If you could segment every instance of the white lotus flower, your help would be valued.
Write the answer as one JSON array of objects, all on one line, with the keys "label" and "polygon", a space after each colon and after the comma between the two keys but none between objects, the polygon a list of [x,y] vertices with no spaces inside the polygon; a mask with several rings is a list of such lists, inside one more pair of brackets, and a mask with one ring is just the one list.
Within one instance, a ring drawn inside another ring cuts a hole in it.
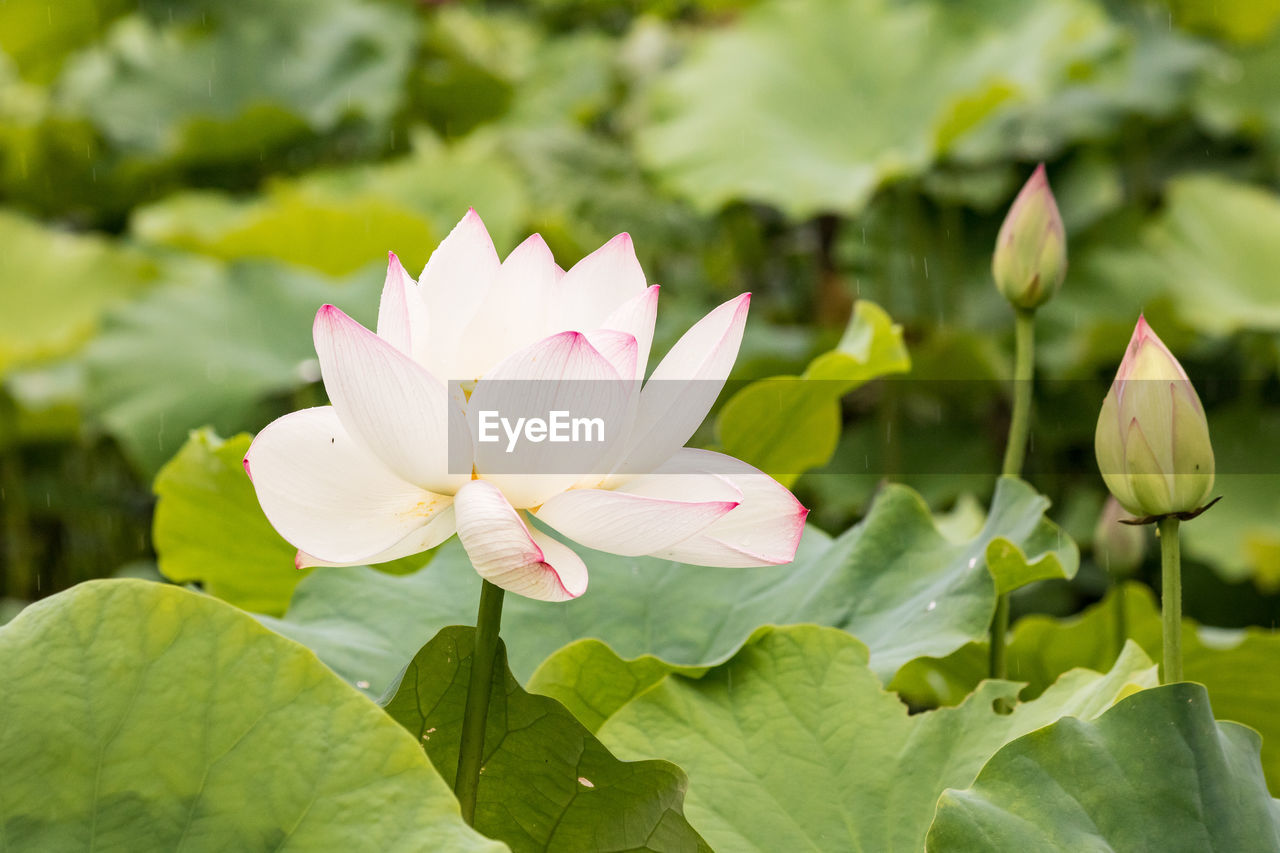
[{"label": "white lotus flower", "polygon": [[[298,548],[297,566],[376,564],[423,551],[457,533],[478,574],[507,590],[544,601],[576,598],[587,588],[587,567],[572,549],[529,522],[530,516],[586,547],[623,555],[650,555],[701,565],[746,567],[791,562],[808,513],[784,487],[758,470],[727,455],[684,447],[718,396],[738,353],[750,294],[716,307],[679,340],[642,386],[653,334],[659,287],[647,285],[628,236],[622,233],[564,273],[539,235],[531,236],[501,263],[480,217],[471,210],[433,253],[417,283],[391,254],[375,335],[330,304],[319,309],[312,332],[331,405],[294,412],[271,423],[255,438],[244,461],[265,514],[282,536]],[[565,449],[547,442],[524,441],[512,457],[507,442],[476,441],[476,413],[515,404],[605,412],[613,434],[593,448],[581,445],[583,467],[567,470],[554,457]]]}]

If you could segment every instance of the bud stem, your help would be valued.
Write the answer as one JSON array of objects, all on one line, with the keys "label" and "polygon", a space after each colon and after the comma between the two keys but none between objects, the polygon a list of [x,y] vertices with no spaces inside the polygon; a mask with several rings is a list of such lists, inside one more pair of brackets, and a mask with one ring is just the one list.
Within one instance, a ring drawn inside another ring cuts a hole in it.
[{"label": "bud stem", "polygon": [[[1003,476],[1019,477],[1024,463],[1029,432],[1034,370],[1035,323],[1035,309],[1015,308],[1015,364],[1013,390],[1014,401],[1002,471]],[[990,630],[989,677],[1003,679],[1007,674],[1006,646],[1010,614],[1010,605],[1007,594],[1001,594],[998,599]]]},{"label": "bud stem", "polygon": [[1123,578],[1113,582],[1112,589],[1112,602],[1113,636],[1115,647],[1115,652],[1117,661],[1128,638],[1126,603],[1126,582]]},{"label": "bud stem", "polygon": [[1180,564],[1179,519],[1169,516],[1158,521],[1158,534],[1161,545],[1162,567],[1162,607],[1163,651],[1162,684],[1183,681],[1181,642],[1182,600]]},{"label": "bud stem", "polygon": [[479,605],[474,649],[460,741],[460,749],[454,789],[459,802],[463,819],[470,825],[474,825],[479,777],[483,761],[485,732],[490,695],[492,690],[494,662],[497,650],[504,590],[484,579]]},{"label": "bud stem", "polygon": [[1032,395],[1032,382],[1034,374],[1034,348],[1035,344],[1034,309],[1015,309],[1015,368],[1013,394],[1014,398],[1012,414],[1002,471],[1003,476],[1021,476],[1028,441]]},{"label": "bud stem", "polygon": [[1005,678],[1007,673],[1007,635],[1009,624],[1009,612],[1010,604],[1008,594],[1000,594],[997,599],[996,608],[990,628],[989,657],[989,672],[991,678]]}]

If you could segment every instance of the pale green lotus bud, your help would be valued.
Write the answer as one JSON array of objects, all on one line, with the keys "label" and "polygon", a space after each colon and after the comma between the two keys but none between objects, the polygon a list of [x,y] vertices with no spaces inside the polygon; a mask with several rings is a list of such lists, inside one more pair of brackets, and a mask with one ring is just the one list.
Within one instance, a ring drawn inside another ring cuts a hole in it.
[{"label": "pale green lotus bud", "polygon": [[1108,488],[1126,510],[1140,517],[1189,512],[1202,507],[1214,483],[1214,457],[1204,410],[1196,392],[1181,365],[1141,316],[1115,379],[1102,404],[1095,435],[1095,449],[1099,467]]},{"label": "pale green lotus bud", "polygon": [[1114,496],[1109,496],[1101,513],[1094,535],[1093,551],[1096,562],[1118,579],[1131,576],[1144,559],[1148,534],[1144,527],[1121,523],[1121,519],[1128,517],[1128,513],[1124,510]]},{"label": "pale green lotus bud", "polygon": [[1051,298],[1063,281],[1067,267],[1065,232],[1057,205],[1046,176],[1044,165],[1040,163],[1015,199],[999,231],[992,266],[993,277],[1000,292],[1017,308],[1033,309]]}]

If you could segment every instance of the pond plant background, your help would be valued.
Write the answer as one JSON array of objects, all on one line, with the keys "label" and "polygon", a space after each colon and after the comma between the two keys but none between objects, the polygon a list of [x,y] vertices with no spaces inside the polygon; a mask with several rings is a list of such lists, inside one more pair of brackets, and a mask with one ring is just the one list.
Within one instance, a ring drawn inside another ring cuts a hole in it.
[{"label": "pond plant background", "polygon": [[[976,0],[438,3],[385,0],[8,0],[0,5],[0,614],[0,778],[0,847],[169,849],[440,849],[1079,849],[1280,850],[1280,346],[1280,4],[1266,0]],[[732,454],[776,477],[812,511],[795,563],[778,568],[712,569],[584,551],[591,588],[563,605],[508,598],[485,765],[473,831],[451,795],[480,585],[457,541],[380,567],[294,569],[294,550],[268,524],[240,465],[253,435],[281,414],[326,402],[310,331],[316,308],[330,302],[372,328],[389,249],[415,274],[469,206],[482,214],[501,256],[538,231],[565,268],[624,230],[662,297],[651,367],[698,317],[745,290],[754,294],[740,355],[719,404],[690,444]],[[1217,462],[1216,507],[1182,528],[1184,683],[1158,686],[1160,554],[1148,526],[1144,553],[1100,521],[1107,493],[1093,454],[1098,412],[1140,312],[1179,358],[1203,400]],[[991,281],[992,248],[1013,196],[1043,162],[1064,221],[1070,266],[1059,292],[1038,310],[1032,434],[1021,478],[999,478],[1012,409],[1014,313]],[[1011,611],[1006,680],[988,680],[988,625],[1005,594]]]}]

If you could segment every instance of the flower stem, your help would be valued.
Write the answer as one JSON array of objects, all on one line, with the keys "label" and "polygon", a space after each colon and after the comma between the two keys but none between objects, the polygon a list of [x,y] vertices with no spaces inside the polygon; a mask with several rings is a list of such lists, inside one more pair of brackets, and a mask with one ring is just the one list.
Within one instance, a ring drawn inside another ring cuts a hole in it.
[{"label": "flower stem", "polygon": [[457,772],[454,789],[460,804],[462,816],[469,825],[473,825],[475,812],[479,779],[483,761],[485,732],[493,678],[494,663],[497,649],[504,590],[484,579],[479,605],[473,655],[461,737]]},{"label": "flower stem", "polygon": [[1035,342],[1034,309],[1017,309],[1015,320],[1015,352],[1014,401],[1002,471],[1003,476],[1021,477],[1028,441],[1032,395],[1032,381],[1034,374],[1034,350]]},{"label": "flower stem", "polygon": [[1161,543],[1162,571],[1162,597],[1163,653],[1162,684],[1182,681],[1181,625],[1182,605],[1179,532],[1180,521],[1174,517],[1165,517],[1158,522],[1158,534]]},{"label": "flower stem", "polygon": [[[1002,470],[1002,476],[1017,477],[1021,475],[1028,441],[1034,370],[1034,309],[1015,309],[1015,366],[1013,391],[1014,403]],[[1005,678],[1007,674],[1006,651],[1006,638],[1009,626],[1010,606],[1007,593],[998,597],[997,604],[990,631],[989,675],[993,678]]]}]

